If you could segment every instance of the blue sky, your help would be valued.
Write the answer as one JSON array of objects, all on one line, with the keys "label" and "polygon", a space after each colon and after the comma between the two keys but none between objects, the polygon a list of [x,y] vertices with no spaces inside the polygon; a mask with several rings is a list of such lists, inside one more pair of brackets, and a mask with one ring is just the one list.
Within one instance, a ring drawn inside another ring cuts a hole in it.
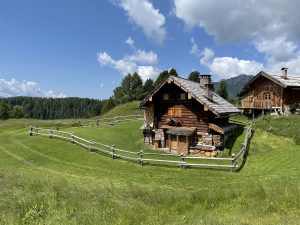
[{"label": "blue sky", "polygon": [[232,77],[242,73],[255,74],[262,70],[268,70],[279,73],[281,67],[287,66],[291,73],[300,74],[300,54],[299,47],[300,29],[299,25],[300,17],[298,11],[300,4],[295,0],[282,1],[278,0],[254,1],[230,0],[226,1],[216,0],[110,0],[106,1],[56,0],[25,0],[0,0],[0,96],[24,95],[53,97],[74,96],[104,99],[112,95],[114,88],[120,84],[123,76],[129,72],[138,72],[144,80],[148,78],[155,79],[159,72],[174,67],[183,78],[194,70],[204,73],[212,74],[214,80]]}]

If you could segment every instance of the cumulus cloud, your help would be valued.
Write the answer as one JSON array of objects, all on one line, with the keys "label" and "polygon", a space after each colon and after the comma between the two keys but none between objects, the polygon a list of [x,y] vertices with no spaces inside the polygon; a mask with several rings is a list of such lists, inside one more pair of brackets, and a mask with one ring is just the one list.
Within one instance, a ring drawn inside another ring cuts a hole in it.
[{"label": "cumulus cloud", "polygon": [[263,70],[263,65],[260,63],[253,60],[242,60],[237,58],[229,57],[215,57],[215,54],[212,49],[208,48],[206,48],[201,52],[200,64],[204,65],[204,66],[208,67],[212,74],[217,76],[220,79],[225,79],[241,74],[249,74],[254,75],[258,73],[259,71]]},{"label": "cumulus cloud", "polygon": [[53,91],[52,90],[46,91],[41,90],[41,89],[36,82],[23,80],[24,81],[19,81],[13,78],[10,80],[0,79],[0,95],[1,97],[22,96],[30,96],[51,97],[65,97],[67,96],[62,93],[58,94],[60,95],[55,95]]},{"label": "cumulus cloud", "polygon": [[133,74],[131,73],[137,72],[141,77],[143,81],[147,80],[148,78],[152,78],[152,79],[156,78],[160,70],[155,66],[151,65],[146,66],[144,65],[139,65],[135,62],[143,62],[143,60],[138,60],[130,61],[130,57],[124,57],[123,59],[117,60],[112,59],[112,57],[105,52],[101,52],[99,53],[98,54],[98,60],[101,65],[110,67],[117,70],[119,72],[124,76],[128,74],[129,73]]},{"label": "cumulus cloud", "polygon": [[158,68],[153,66],[138,66],[137,71],[138,74],[140,74],[144,82],[145,81],[150,78],[153,79],[157,78],[158,74],[162,71]]},{"label": "cumulus cloud", "polygon": [[254,44],[257,50],[262,53],[265,54],[267,63],[266,62],[266,66],[267,70],[274,72],[274,73],[279,72],[282,67],[288,67],[290,73],[300,74],[300,52],[299,47],[294,41],[288,40],[286,36],[281,36],[274,39],[260,39],[255,41]]},{"label": "cumulus cloud", "polygon": [[237,58],[229,57],[215,57],[208,66],[211,72],[216,75],[221,79],[224,79],[232,77],[241,74],[245,74],[256,75],[259,71],[263,70],[263,65],[260,63],[256,61],[252,60],[242,60]]},{"label": "cumulus cloud", "polygon": [[122,59],[118,60],[111,59],[113,58],[105,52],[101,52],[99,53],[98,54],[98,62],[103,66],[108,66],[113,68],[119,71],[122,75],[127,75],[125,74],[131,73],[135,71],[137,67],[136,63]]},{"label": "cumulus cloud", "polygon": [[116,60],[112,58],[109,54],[105,52],[101,52],[97,53],[97,58],[99,63],[103,66],[108,66],[118,71],[123,75],[127,75],[128,73],[132,73],[137,72],[141,77],[144,81],[150,78],[155,79],[161,70],[156,67],[158,60],[157,54],[152,51],[146,52],[148,51],[137,49],[134,45],[134,41],[130,37],[125,41],[132,49],[134,53],[127,55],[120,59]]},{"label": "cumulus cloud", "polygon": [[[300,7],[300,1],[296,0],[267,0],[263,1],[253,0],[249,1],[239,0],[228,0],[224,1],[218,0],[174,0],[174,4],[173,11],[176,17],[183,21],[186,26],[190,29],[196,27],[200,28],[220,42],[237,42],[248,41],[252,42],[257,51],[265,55],[266,62],[264,66],[267,70],[279,71],[280,67],[290,67],[289,71],[297,73],[300,71],[300,53],[299,49],[300,31],[300,14],[297,12]],[[261,64],[254,61],[250,61],[246,60],[242,61],[236,58],[227,57],[212,59],[214,63],[220,65],[220,61],[231,63],[235,62],[241,65],[235,67],[238,71],[242,71],[246,68],[245,64],[251,64],[255,66],[254,68],[261,68]],[[194,43],[194,39],[192,42],[192,49],[196,49]],[[205,62],[206,58],[203,58],[202,64],[206,64]]]},{"label": "cumulus cloud", "polygon": [[133,23],[142,28],[144,33],[149,39],[153,40],[159,44],[161,44],[164,42],[167,33],[164,26],[165,22],[165,16],[160,13],[158,9],[155,9],[152,3],[147,0],[120,0],[118,3],[121,8],[126,11],[129,18]]},{"label": "cumulus cloud", "polygon": [[208,66],[211,62],[211,61],[215,54],[214,54],[213,50],[209,48],[205,48],[203,51],[203,52],[200,53],[200,56],[202,56],[200,60],[200,62],[203,66],[204,65]]},{"label": "cumulus cloud", "polygon": [[140,63],[150,65],[157,64],[158,58],[157,59],[157,54],[152,51],[147,52],[143,50],[139,50],[139,49],[134,52],[134,53],[130,55],[125,57],[125,59],[126,61]]},{"label": "cumulus cloud", "polygon": [[252,36],[261,35],[265,37],[276,37],[281,34],[287,34],[295,38],[300,38],[300,26],[299,22],[300,18],[298,11],[300,7],[300,2],[296,0],[277,1],[271,0],[260,1],[256,0],[247,1],[241,0],[228,0],[224,1],[220,0],[174,0],[174,14],[185,23],[187,27],[192,28],[197,26],[203,28],[208,34],[213,35],[218,41],[239,41],[247,39]]}]

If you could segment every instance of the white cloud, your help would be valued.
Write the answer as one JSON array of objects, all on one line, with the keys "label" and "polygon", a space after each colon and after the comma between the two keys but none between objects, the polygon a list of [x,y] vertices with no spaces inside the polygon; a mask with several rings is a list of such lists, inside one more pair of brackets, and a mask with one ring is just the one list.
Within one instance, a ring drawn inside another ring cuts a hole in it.
[{"label": "white cloud", "polygon": [[157,76],[160,71],[156,66],[152,66],[148,65],[148,66],[143,65],[139,65],[135,62],[141,62],[142,60],[131,61],[126,57],[122,59],[118,60],[116,60],[112,59],[110,55],[109,55],[105,52],[101,52],[99,53],[98,54],[98,61],[99,61],[101,65],[106,66],[112,67],[112,68],[117,70],[118,71],[124,76],[128,74],[129,73],[133,74],[131,73],[137,72],[141,77],[143,81],[144,81],[149,78],[153,79]]},{"label": "white cloud", "polygon": [[213,57],[215,56],[214,51],[208,48],[205,48],[202,53],[202,57],[200,59],[200,64],[201,64],[208,67],[213,75],[215,75],[220,79],[226,79],[237,75],[242,74],[256,75],[259,71],[263,70],[263,66],[261,63],[251,60],[242,60],[237,58],[229,57]]},{"label": "white cloud", "polygon": [[58,94],[60,95],[55,95],[53,91],[52,90],[46,91],[41,90],[41,89],[36,82],[23,80],[24,81],[19,81],[13,78],[10,80],[0,79],[0,95],[1,97],[22,96],[31,96],[52,97],[65,97],[67,96],[62,93]]},{"label": "white cloud", "polygon": [[261,35],[264,37],[276,37],[283,34],[287,34],[294,38],[300,38],[300,26],[299,28],[300,14],[298,13],[300,6],[300,1],[296,0],[287,0],[283,1],[277,0],[267,0],[263,1],[255,0],[246,1],[242,0],[174,0],[174,14],[185,23],[187,27],[192,28],[197,26],[203,28],[208,34],[213,35],[218,41],[241,41],[257,35]]},{"label": "white cloud", "polygon": [[192,37],[190,40],[192,44],[192,49],[191,47],[190,53],[196,56],[200,56],[201,54],[201,52],[196,42],[195,43],[195,39]]},{"label": "white cloud", "polygon": [[156,79],[157,77],[161,71],[161,70],[156,67],[152,66],[139,66],[137,69],[137,73],[140,75],[144,82],[148,79],[150,78],[152,79]]},{"label": "white cloud", "polygon": [[265,39],[255,40],[254,44],[257,50],[265,55],[267,60],[266,65],[267,70],[276,73],[280,73],[280,69],[283,67],[289,67],[289,73],[300,74],[300,52],[299,47],[294,41],[287,40],[286,36],[282,36],[271,40]]},{"label": "white cloud", "polygon": [[129,74],[127,73],[132,73],[137,72],[141,77],[144,81],[150,78],[154,79],[159,74],[161,70],[156,67],[158,60],[157,54],[152,51],[147,52],[143,50],[137,49],[134,45],[134,41],[129,37],[125,42],[133,49],[133,53],[122,58],[118,60],[113,59],[108,53],[104,52],[97,53],[99,63],[103,66],[108,66],[120,72],[123,76]]},{"label": "white cloud", "polygon": [[130,55],[126,57],[125,58],[126,61],[140,63],[150,65],[157,64],[158,59],[157,54],[151,51],[149,52],[143,51],[145,50],[139,50],[139,49],[135,51],[134,54]]},{"label": "white cloud", "polygon": [[131,73],[136,70],[137,66],[134,62],[127,61],[123,59],[117,60],[112,59],[110,55],[109,55],[105,52],[102,52],[98,53],[98,60],[102,66],[109,66],[119,71],[122,75],[127,75],[125,74]]},{"label": "white cloud", "polygon": [[[300,14],[298,13],[300,6],[300,1],[296,0],[267,0],[263,1],[255,0],[246,1],[242,0],[174,0],[174,6],[173,11],[176,17],[182,20],[189,29],[196,27],[200,28],[220,42],[239,42],[248,41],[252,42],[257,51],[265,55],[266,62],[264,67],[268,70],[279,72],[281,67],[289,67],[289,71],[295,73],[300,73],[300,52],[299,48],[300,32]],[[247,71],[251,68],[245,65],[251,65],[257,69],[262,68],[262,64],[255,61],[243,60],[231,57],[213,58],[208,66],[210,68],[219,71],[218,67],[225,67],[224,62],[230,63],[234,67],[231,71]],[[202,64],[206,64],[206,57],[202,57]],[[204,55],[209,56],[207,51]],[[192,41],[192,49],[194,45]],[[254,74],[260,71],[257,70]]]},{"label": "white cloud", "polygon": [[103,88],[104,87],[104,83],[100,83],[100,88]]},{"label": "white cloud", "polygon": [[282,62],[283,61],[288,61],[291,59],[295,58],[297,54],[296,49],[297,51],[297,44],[292,41],[288,41],[286,37],[285,36],[281,36],[274,39],[263,39],[257,40],[253,43],[258,51],[265,54],[270,63]]},{"label": "white cloud", "polygon": [[129,45],[130,47],[134,48],[134,43],[133,39],[129,36],[125,41],[125,43]]},{"label": "white cloud", "polygon": [[52,90],[48,90],[44,95],[45,97],[52,98],[63,98],[68,97],[63,93],[61,92],[60,94],[56,95]]},{"label": "white cloud", "polygon": [[201,54],[199,55],[202,56],[200,60],[200,63],[207,66],[211,63],[211,61],[215,54],[214,54],[213,50],[209,48],[205,48]]},{"label": "white cloud", "polygon": [[158,9],[155,9],[152,3],[147,0],[119,0],[119,4],[126,12],[131,21],[143,29],[143,31],[148,38],[151,39],[160,44],[162,44],[164,41],[167,33],[164,27],[165,21],[165,16],[160,13]]}]

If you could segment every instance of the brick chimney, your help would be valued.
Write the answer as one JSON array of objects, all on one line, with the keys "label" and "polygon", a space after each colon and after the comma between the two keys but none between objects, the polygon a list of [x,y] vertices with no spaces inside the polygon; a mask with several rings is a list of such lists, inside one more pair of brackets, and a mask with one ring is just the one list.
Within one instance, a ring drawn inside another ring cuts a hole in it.
[{"label": "brick chimney", "polygon": [[289,69],[284,67],[280,70],[282,70],[282,77],[285,79],[287,79],[287,70]]},{"label": "brick chimney", "polygon": [[200,87],[201,85],[204,89],[205,87],[205,95],[208,99],[213,100],[213,95],[214,87],[212,83],[211,82],[211,75],[200,75]]}]

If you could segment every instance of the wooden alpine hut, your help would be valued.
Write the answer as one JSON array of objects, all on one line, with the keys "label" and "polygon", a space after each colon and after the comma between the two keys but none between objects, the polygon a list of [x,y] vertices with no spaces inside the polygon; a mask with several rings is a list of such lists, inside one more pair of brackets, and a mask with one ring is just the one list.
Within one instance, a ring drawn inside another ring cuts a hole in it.
[{"label": "wooden alpine hut", "polygon": [[287,114],[291,111],[295,110],[300,108],[300,77],[298,76],[288,75],[287,68],[282,68],[282,75],[275,74],[270,72],[266,72],[262,71],[260,72],[248,82],[244,85],[242,91],[238,95],[240,99],[241,104],[240,109],[242,109],[245,114],[249,114],[258,115],[263,113],[276,112],[279,114]]},{"label": "wooden alpine hut", "polygon": [[237,125],[229,123],[229,115],[240,113],[240,110],[218,95],[213,90],[213,85],[211,82],[211,75],[200,75],[200,83],[195,82],[182,78],[174,76],[170,76],[156,88],[141,102],[139,107],[144,110],[144,124],[142,128],[144,136],[144,143],[157,148],[167,149],[182,154],[188,154],[197,151],[205,151],[213,153],[224,146],[227,139],[233,132]]}]

